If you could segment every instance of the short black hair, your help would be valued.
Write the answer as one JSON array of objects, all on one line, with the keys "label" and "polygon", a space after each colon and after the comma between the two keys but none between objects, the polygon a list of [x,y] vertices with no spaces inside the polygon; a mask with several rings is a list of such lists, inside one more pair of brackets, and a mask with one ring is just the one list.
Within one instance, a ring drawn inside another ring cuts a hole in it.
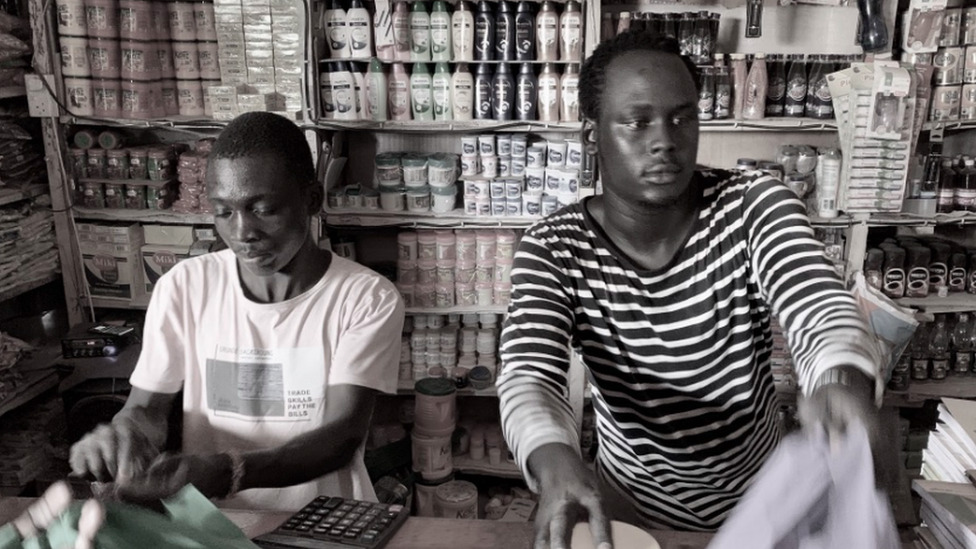
[{"label": "short black hair", "polygon": [[301,129],[293,122],[281,116],[268,112],[248,112],[235,117],[223,130],[213,144],[210,155],[211,159],[235,159],[266,156],[270,156],[280,161],[280,168],[294,182],[303,187],[315,182],[315,169],[308,143]]},{"label": "short black hair", "polygon": [[599,44],[591,56],[587,58],[581,68],[578,89],[580,109],[584,117],[594,120],[599,118],[602,95],[605,86],[606,70],[613,60],[622,54],[634,51],[659,52],[678,56],[687,68],[695,84],[696,91],[700,89],[698,70],[688,57],[681,55],[679,43],[673,38],[643,29],[631,29]]}]

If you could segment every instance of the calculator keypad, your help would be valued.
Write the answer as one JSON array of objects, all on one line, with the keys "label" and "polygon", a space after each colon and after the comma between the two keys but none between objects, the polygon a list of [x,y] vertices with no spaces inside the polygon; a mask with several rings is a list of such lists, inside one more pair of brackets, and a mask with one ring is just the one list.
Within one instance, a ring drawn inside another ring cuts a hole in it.
[{"label": "calculator keypad", "polygon": [[385,543],[406,519],[407,511],[403,506],[359,501],[321,495],[293,515],[283,524],[271,534],[257,538],[256,543],[268,542],[267,546],[282,547],[312,547],[307,543],[314,539],[328,544],[319,547],[338,546],[352,546],[377,549]]}]

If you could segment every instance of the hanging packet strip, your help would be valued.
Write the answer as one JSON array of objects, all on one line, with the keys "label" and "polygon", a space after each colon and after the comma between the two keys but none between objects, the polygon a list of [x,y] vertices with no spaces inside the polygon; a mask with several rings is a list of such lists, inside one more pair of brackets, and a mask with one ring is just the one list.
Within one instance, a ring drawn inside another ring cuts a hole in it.
[{"label": "hanging packet strip", "polygon": [[902,49],[907,53],[914,53],[933,52],[937,51],[942,29],[947,0],[911,0],[907,15],[903,20],[903,40]]},{"label": "hanging packet strip", "polygon": [[875,68],[870,107],[870,119],[868,125],[867,137],[888,140],[908,140],[914,118],[914,100],[911,94],[912,78],[908,71],[895,64],[891,65],[877,62]]}]

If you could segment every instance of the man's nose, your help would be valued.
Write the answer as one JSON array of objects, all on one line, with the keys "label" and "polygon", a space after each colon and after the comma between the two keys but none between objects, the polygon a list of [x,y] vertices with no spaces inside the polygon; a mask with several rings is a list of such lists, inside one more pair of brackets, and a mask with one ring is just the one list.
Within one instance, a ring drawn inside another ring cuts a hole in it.
[{"label": "man's nose", "polygon": [[667,121],[663,121],[652,125],[653,128],[648,137],[648,149],[651,154],[659,154],[672,152],[676,149],[675,136],[674,137],[675,128]]},{"label": "man's nose", "polygon": [[254,239],[256,234],[256,225],[254,217],[247,212],[238,212],[231,216],[231,234],[235,240],[245,242]]}]

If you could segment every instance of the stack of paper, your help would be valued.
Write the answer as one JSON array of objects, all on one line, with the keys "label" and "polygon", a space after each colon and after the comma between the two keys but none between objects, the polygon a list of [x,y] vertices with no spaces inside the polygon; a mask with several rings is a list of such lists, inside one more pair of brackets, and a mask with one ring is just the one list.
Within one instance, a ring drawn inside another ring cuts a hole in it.
[{"label": "stack of paper", "polygon": [[935,430],[930,434],[927,447],[923,451],[922,477],[927,480],[961,483],[968,483],[966,469],[976,469],[976,401],[972,401],[944,398],[939,406],[938,424]]},{"label": "stack of paper", "polygon": [[[928,527],[928,531],[941,547],[948,549],[963,549],[976,547],[976,487],[969,483],[954,483],[917,480],[913,482],[914,491],[922,497],[921,510],[921,518]],[[925,544],[931,546],[931,540]]]}]

